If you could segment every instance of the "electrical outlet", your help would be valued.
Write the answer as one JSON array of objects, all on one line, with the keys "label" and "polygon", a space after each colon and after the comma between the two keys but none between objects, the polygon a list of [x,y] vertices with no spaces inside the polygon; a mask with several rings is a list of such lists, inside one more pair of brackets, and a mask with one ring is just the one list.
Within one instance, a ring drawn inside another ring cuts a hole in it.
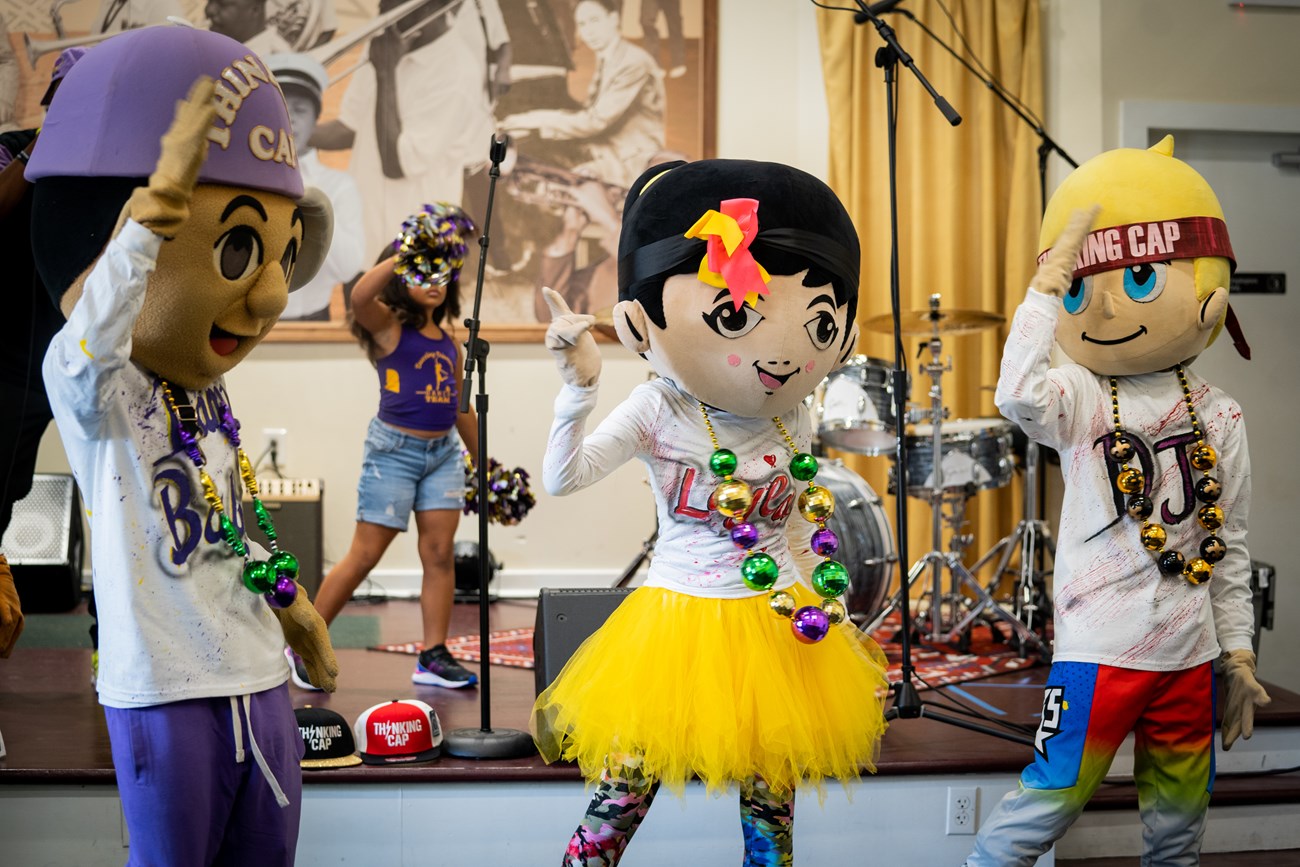
[{"label": "electrical outlet", "polygon": [[260,461],[283,473],[287,465],[287,428],[262,428],[263,443]]},{"label": "electrical outlet", "polygon": [[972,835],[976,832],[978,787],[947,787],[946,835]]}]

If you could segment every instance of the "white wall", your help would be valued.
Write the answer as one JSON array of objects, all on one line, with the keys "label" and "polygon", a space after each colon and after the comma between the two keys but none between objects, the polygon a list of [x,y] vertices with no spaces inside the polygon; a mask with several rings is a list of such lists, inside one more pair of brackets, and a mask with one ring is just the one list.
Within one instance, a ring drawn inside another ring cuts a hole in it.
[{"label": "white wall", "polygon": [[[629,465],[594,488],[559,501],[546,495],[540,484],[541,459],[559,381],[549,354],[538,344],[493,344],[488,363],[490,453],[504,464],[522,466],[532,474],[539,505],[519,527],[491,529],[490,548],[505,567],[502,579],[524,584],[598,586],[617,576],[638,553],[655,526],[652,499],[639,464]],[[324,556],[329,563],[345,554],[354,528],[357,482],[365,428],[377,405],[375,374],[355,345],[266,343],[226,378],[248,445],[258,446],[264,426],[287,429],[287,476],[324,479]],[[794,164],[824,178],[826,167],[826,113],[813,6],[790,0],[720,0],[718,156],[773,160]],[[603,344],[602,401],[592,419],[597,420],[646,375],[646,364],[616,344]],[[418,588],[419,564],[413,537],[396,541],[374,574],[389,590]],[[45,472],[67,472],[67,463],[54,430],[43,440],[38,469]],[[462,520],[459,538],[477,539],[477,521]]]},{"label": "white wall", "polygon": [[[1224,0],[1044,0],[1046,28],[1047,130],[1080,163],[1106,149],[1145,143],[1121,140],[1121,107],[1164,106],[1193,103],[1217,107],[1236,106],[1239,115],[1292,116],[1300,107],[1300,10],[1235,9]],[[1300,690],[1300,675],[1290,663],[1300,654],[1300,597],[1287,553],[1294,525],[1284,482],[1294,476],[1295,434],[1300,417],[1296,402],[1298,361],[1295,340],[1285,340],[1300,324],[1295,297],[1300,274],[1291,274],[1289,295],[1241,297],[1233,300],[1255,350],[1255,362],[1241,362],[1223,339],[1198,361],[1198,372],[1229,390],[1245,409],[1256,488],[1249,542],[1252,556],[1278,567],[1276,629],[1261,633],[1260,675],[1293,690]],[[1250,203],[1234,203],[1234,210],[1225,206],[1239,255],[1250,250],[1253,267],[1243,263],[1243,270],[1278,270],[1264,264],[1294,248],[1294,234],[1280,227],[1266,236],[1278,238],[1276,250],[1259,250],[1263,233],[1244,234],[1252,216]],[[1293,207],[1296,178],[1280,175],[1272,194],[1285,202],[1258,202],[1259,208]],[[1228,177],[1232,156],[1224,155],[1199,167],[1209,177]],[[1222,128],[1208,116],[1171,129]],[[1054,187],[1069,169],[1055,157],[1049,186]],[[1217,189],[1225,203],[1239,198],[1229,189]],[[1249,121],[1240,128],[1268,130]]]},{"label": "white wall", "polygon": [[[1044,0],[1047,130],[1079,163],[1119,143],[1119,105],[1122,100],[1156,99],[1300,105],[1300,12],[1230,10],[1225,0]],[[325,555],[328,561],[343,556],[352,532],[362,435],[375,406],[373,373],[354,346],[266,344],[228,377],[236,412],[256,443],[264,426],[289,430],[289,475],[325,479]],[[800,0],[720,0],[718,156],[782,160],[824,177],[827,163],[826,114],[813,6]],[[600,585],[629,563],[653,528],[651,499],[638,466],[629,466],[593,489],[559,502],[537,489],[539,505],[519,528],[492,528],[492,550],[520,583]],[[547,353],[538,345],[496,344],[489,359],[491,453],[537,475],[558,380]],[[1282,660],[1295,657],[1300,601],[1284,561],[1277,632],[1265,635],[1260,659],[1268,677],[1300,690],[1300,675],[1282,669]],[[646,375],[644,364],[617,345],[604,344],[604,390],[597,418]],[[1289,457],[1285,440],[1297,429],[1296,400],[1276,401],[1280,424],[1252,427],[1252,446]],[[390,586],[417,587],[418,562],[411,540],[403,539],[387,554],[376,574]],[[50,432],[42,445],[41,470],[67,470],[57,436]],[[1260,395],[1237,395],[1244,402],[1265,404],[1277,377],[1259,376]],[[1069,167],[1053,156],[1048,186],[1055,187]],[[1294,368],[1279,372],[1288,398],[1296,394]],[[1255,510],[1284,510],[1291,504],[1256,502]],[[475,521],[464,521],[460,536],[474,538]]]}]

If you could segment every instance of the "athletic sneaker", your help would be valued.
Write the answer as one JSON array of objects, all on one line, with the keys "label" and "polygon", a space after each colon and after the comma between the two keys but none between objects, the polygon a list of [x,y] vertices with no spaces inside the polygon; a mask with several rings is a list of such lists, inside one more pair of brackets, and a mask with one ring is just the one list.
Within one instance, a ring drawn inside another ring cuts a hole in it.
[{"label": "athletic sneaker", "polygon": [[286,647],[284,652],[290,671],[292,681],[298,688],[310,691],[321,691],[319,687],[313,685],[310,681],[305,664],[301,657],[290,648]]},{"label": "athletic sneaker", "polygon": [[429,649],[420,653],[415,671],[412,675],[412,683],[454,689],[473,686],[477,683],[477,676],[463,667],[454,659],[445,645],[441,644]]}]

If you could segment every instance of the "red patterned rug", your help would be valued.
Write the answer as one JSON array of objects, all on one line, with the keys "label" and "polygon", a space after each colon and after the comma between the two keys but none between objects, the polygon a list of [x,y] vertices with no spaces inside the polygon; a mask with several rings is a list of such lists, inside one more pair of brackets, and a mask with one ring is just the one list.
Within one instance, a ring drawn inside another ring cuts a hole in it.
[{"label": "red patterned rug", "polygon": [[[534,668],[533,641],[534,627],[492,631],[489,635],[489,662],[503,666],[530,669]],[[445,643],[453,657],[462,661],[481,662],[480,636],[476,634],[451,637]],[[370,647],[371,650],[418,655],[423,649],[422,641],[394,644],[383,644]]]},{"label": "red patterned rug", "polygon": [[[988,625],[980,624],[972,627],[969,650],[965,651],[945,644],[934,644],[924,641],[912,643],[911,652],[918,689],[933,688],[980,679],[1007,672],[1029,668],[1039,664],[1039,658],[1032,654],[1022,660],[1016,649],[1003,640],[997,639]],[[889,659],[889,680],[894,683],[901,679],[902,645],[894,641],[899,629],[898,615],[892,615],[872,634]]]},{"label": "red patterned rug", "polygon": [[[1016,650],[1004,642],[995,640],[989,627],[981,624],[972,628],[969,652],[949,646],[924,642],[912,644],[912,655],[918,690],[974,680],[1035,666],[1039,662],[1037,656],[1021,659]],[[533,644],[534,628],[528,627],[491,632],[489,638],[491,663],[511,667],[530,669],[534,667]],[[890,618],[873,635],[884,650],[890,662],[890,681],[901,680],[901,644],[892,641],[898,630],[898,619]],[[462,661],[481,662],[479,635],[475,634],[449,638],[446,644],[454,657]],[[416,655],[424,648],[421,642],[375,645],[368,649]]]}]

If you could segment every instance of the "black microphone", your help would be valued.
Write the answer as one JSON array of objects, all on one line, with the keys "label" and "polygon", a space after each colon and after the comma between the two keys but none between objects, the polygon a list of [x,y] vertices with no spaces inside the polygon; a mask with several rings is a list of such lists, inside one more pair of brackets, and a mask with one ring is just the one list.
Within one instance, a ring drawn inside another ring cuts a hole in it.
[{"label": "black microphone", "polygon": [[[904,0],[882,0],[866,7],[872,14],[879,15],[890,12]],[[857,12],[855,15],[855,23],[864,23],[870,20],[870,16],[865,12]]]}]

